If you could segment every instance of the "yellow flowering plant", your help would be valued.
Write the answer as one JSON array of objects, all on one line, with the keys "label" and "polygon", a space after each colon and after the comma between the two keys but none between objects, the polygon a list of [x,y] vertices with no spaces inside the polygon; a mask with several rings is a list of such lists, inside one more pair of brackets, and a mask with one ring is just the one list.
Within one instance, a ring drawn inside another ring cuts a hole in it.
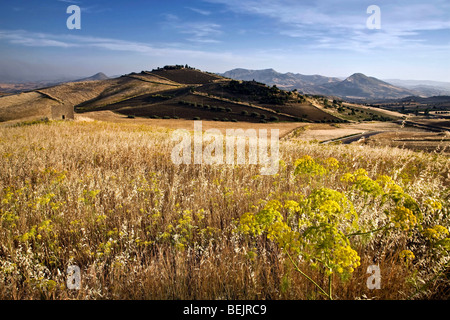
[{"label": "yellow flowering plant", "polygon": [[424,229],[422,233],[429,243],[435,248],[440,249],[444,251],[449,251],[450,249],[450,243],[449,230],[443,226],[439,225],[434,225],[436,226]]},{"label": "yellow flowering plant", "polygon": [[311,156],[306,155],[301,158],[295,161],[294,165],[295,169],[294,174],[298,175],[299,174],[306,174],[312,176],[322,176],[326,174],[327,170],[321,165],[314,160]]},{"label": "yellow flowering plant", "polygon": [[[260,203],[259,209],[254,205],[255,211],[246,213],[241,216],[237,229],[241,234],[248,235],[252,241],[257,241],[259,237],[265,237],[282,249],[292,263],[295,269],[316,286],[322,294],[332,300],[331,284],[333,275],[337,274],[343,279],[348,278],[360,264],[361,260],[357,252],[352,246],[350,239],[359,235],[368,235],[392,229],[402,232],[420,231],[422,227],[423,214],[417,202],[389,176],[381,175],[374,181],[365,169],[358,169],[354,171],[342,174],[340,179],[344,186],[343,192],[320,186],[312,190],[307,197],[300,195],[293,199],[286,195],[271,195],[276,198]],[[321,161],[322,165],[309,156],[305,156],[294,162],[294,174],[306,177],[326,176],[332,170],[336,171],[339,167],[339,162],[333,158]],[[360,220],[351,199],[359,199],[364,196],[365,201],[359,204],[359,211],[370,205],[375,201],[385,215],[380,217],[378,226],[371,228],[369,222]],[[424,230],[423,235],[432,243],[444,247],[450,244],[449,231],[440,225]],[[299,258],[314,268],[320,268],[329,278],[329,289],[323,288],[301,270],[298,263]],[[399,255],[402,260],[412,262],[415,257],[412,251],[404,250]],[[434,210],[440,210],[439,202],[434,199],[425,203]]]},{"label": "yellow flowering plant", "polygon": [[[360,258],[355,250],[351,248],[350,242],[344,232],[350,232],[357,227],[358,218],[352,204],[345,195],[337,191],[325,188],[321,188],[312,192],[306,199],[297,201],[287,200],[283,204],[278,200],[270,200],[256,213],[248,212],[241,216],[238,228],[241,233],[253,236],[265,236],[270,240],[276,243],[287,255],[297,271],[319,288],[320,292],[330,299],[332,298],[331,289],[332,275],[336,273],[346,279],[360,264]],[[329,286],[328,291],[321,287],[298,267],[295,256],[301,256],[303,260],[307,261],[313,266],[321,266],[329,278]],[[292,216],[297,217],[295,221]]]}]

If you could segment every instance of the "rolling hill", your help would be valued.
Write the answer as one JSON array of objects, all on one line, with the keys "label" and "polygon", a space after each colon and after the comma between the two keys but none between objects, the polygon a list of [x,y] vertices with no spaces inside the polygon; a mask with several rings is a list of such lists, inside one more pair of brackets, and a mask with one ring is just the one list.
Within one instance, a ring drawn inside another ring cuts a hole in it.
[{"label": "rolling hill", "polygon": [[85,78],[74,81],[73,82],[89,81],[106,80],[111,78],[107,76],[104,73],[100,72],[90,77]]},{"label": "rolling hill", "polygon": [[373,77],[369,77],[360,73],[355,73],[343,81],[327,84],[321,86],[321,93],[328,95],[333,95],[348,99],[382,99],[399,98],[414,95],[414,92],[403,88],[394,86],[390,84]]},{"label": "rolling hill", "polygon": [[[352,119],[351,110],[342,112],[345,108],[341,105],[340,112],[328,110],[322,106],[326,101],[305,96],[297,92],[284,91],[274,86],[270,87],[262,83],[254,81],[238,81],[188,67],[176,66],[167,66],[150,71],[135,72],[112,79],[102,79],[106,76],[101,74],[75,82],[65,83],[50,87],[19,94],[0,97],[0,121],[23,119],[32,119],[42,117],[55,118],[56,113],[60,119],[65,112],[54,112],[55,108],[73,109],[78,113],[101,111],[111,111],[129,118],[140,117],[159,119],[197,119],[223,121],[264,122],[299,122],[345,122]],[[310,76],[309,83],[322,83],[331,86],[327,89],[332,92],[332,86],[341,83],[314,76]],[[371,120],[374,114],[360,112],[355,120]],[[362,82],[356,75],[353,79]]]},{"label": "rolling hill", "polygon": [[0,91],[6,94],[26,92],[42,88],[54,86],[65,83],[74,82],[93,81],[110,79],[104,73],[100,72],[92,76],[81,79],[73,80],[38,81],[34,82],[12,83],[0,83]]},{"label": "rolling hill", "polygon": [[307,94],[317,94],[316,87],[328,83],[330,83],[342,81],[339,78],[327,77],[319,75],[306,75],[290,73],[279,73],[273,69],[253,70],[238,68],[226,72],[219,75],[237,80],[245,80],[249,81],[253,80],[264,83],[271,86],[274,85],[286,90],[298,89]]},{"label": "rolling hill", "polygon": [[77,82],[66,83],[47,88],[0,98],[0,121],[50,116],[53,106],[63,105],[73,107],[78,113],[108,110],[128,116],[135,116],[159,118],[206,119],[212,120],[257,122],[272,121],[298,121],[303,118],[313,121],[329,120],[338,121],[339,119],[324,112],[307,103],[298,102],[299,97],[289,97],[287,92],[277,89],[270,88],[262,84],[254,82],[241,83],[227,79],[217,75],[190,68],[175,68],[167,67],[149,72],[133,73],[113,79],[91,81],[87,79]]},{"label": "rolling hill", "polygon": [[290,73],[279,73],[272,69],[259,70],[233,69],[220,75],[237,80],[255,80],[270,85],[275,85],[281,88],[289,90],[296,89],[305,94],[322,95],[334,96],[350,100],[379,99],[394,99],[419,94],[418,92],[400,87],[391,84],[372,77],[368,77],[360,73],[356,73],[344,80],[338,78],[328,77],[317,75],[306,75]]},{"label": "rolling hill", "polygon": [[400,86],[411,90],[420,93],[420,95],[425,97],[440,96],[446,95],[446,96],[450,95],[450,83],[448,82],[435,81],[425,80],[405,80],[393,79],[383,80],[396,86]]}]

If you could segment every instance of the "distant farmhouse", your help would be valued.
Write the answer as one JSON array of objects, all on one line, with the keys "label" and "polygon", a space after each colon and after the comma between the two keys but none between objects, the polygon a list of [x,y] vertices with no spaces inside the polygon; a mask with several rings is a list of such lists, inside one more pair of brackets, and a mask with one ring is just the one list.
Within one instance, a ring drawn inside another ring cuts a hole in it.
[{"label": "distant farmhouse", "polygon": [[51,111],[51,119],[54,120],[74,120],[74,107],[69,105],[61,104],[60,105],[56,105],[52,106]]},{"label": "distant farmhouse", "polygon": [[35,90],[35,92],[39,93],[45,97],[46,98],[58,102],[57,106],[56,104],[51,106],[50,114],[47,115],[48,118],[54,120],[74,120],[74,109],[73,105],[68,105],[59,99],[53,96],[48,93],[41,90]]}]

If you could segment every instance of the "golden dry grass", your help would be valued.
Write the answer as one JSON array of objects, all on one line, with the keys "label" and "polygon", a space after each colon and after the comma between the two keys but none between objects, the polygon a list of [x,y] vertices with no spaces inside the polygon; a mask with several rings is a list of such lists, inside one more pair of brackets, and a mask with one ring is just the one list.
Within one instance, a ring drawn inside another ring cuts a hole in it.
[{"label": "golden dry grass", "polygon": [[99,81],[86,81],[66,83],[51,87],[29,92],[0,97],[0,122],[4,121],[36,119],[51,116],[51,107],[63,103],[67,106],[73,107],[87,103],[85,107],[97,107],[115,103],[135,96],[163,90],[171,89],[177,85],[167,81],[160,80],[156,83],[157,77],[148,76],[135,77],[131,76]]},{"label": "golden dry grass", "polygon": [[[427,222],[449,226],[448,207],[449,202],[450,162],[447,156],[425,154],[385,147],[367,147],[348,145],[322,145],[295,140],[281,142],[281,157],[285,164],[275,176],[260,176],[258,166],[194,165],[175,165],[169,160],[173,144],[170,139],[171,129],[147,125],[90,121],[86,122],[54,122],[22,127],[0,128],[0,298],[7,299],[323,299],[314,286],[295,271],[282,251],[276,244],[262,237],[252,241],[235,231],[241,216],[246,212],[257,210],[261,201],[280,198],[293,193],[309,195],[314,188],[324,186],[345,192],[345,185],[338,178],[343,174],[364,167],[372,178],[382,174],[390,176],[419,203],[423,212],[428,212],[425,202],[430,197],[442,203],[442,208],[427,218]],[[367,239],[357,239],[353,244],[361,257],[361,264],[347,281],[334,277],[333,294],[336,299],[405,299],[433,277],[449,259],[431,256],[423,251],[421,239],[399,232],[386,232]],[[294,161],[306,154],[319,161],[334,157],[341,163],[338,170],[318,179],[297,178],[293,175]],[[381,219],[382,213],[378,203],[370,203],[347,190],[360,216],[367,221]],[[440,277],[414,297],[448,299],[448,278]],[[382,285],[381,290],[368,290],[366,266],[376,263],[381,267]],[[66,289],[66,270],[69,265],[79,265],[82,275],[81,290]],[[408,265],[399,260],[399,251],[416,245],[410,241],[419,243],[415,261]],[[303,261],[300,267],[321,285],[327,285],[324,273]]]}]

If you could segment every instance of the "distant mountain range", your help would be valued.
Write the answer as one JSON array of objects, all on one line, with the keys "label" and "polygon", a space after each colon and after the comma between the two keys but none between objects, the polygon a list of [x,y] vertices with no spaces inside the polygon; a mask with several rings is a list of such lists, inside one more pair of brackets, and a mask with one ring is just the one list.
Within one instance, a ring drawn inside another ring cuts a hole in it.
[{"label": "distant mountain range", "polygon": [[85,78],[77,80],[74,81],[74,82],[89,81],[106,80],[111,78],[107,76],[104,73],[100,72],[90,77]]},{"label": "distant mountain range", "polygon": [[357,72],[344,80],[334,77],[329,77],[318,75],[306,75],[290,73],[280,73],[272,69],[257,70],[239,69],[234,69],[219,75],[237,80],[255,81],[264,83],[268,85],[275,85],[281,89],[290,90],[296,89],[301,92],[307,94],[313,94],[333,96],[349,100],[388,99],[397,99],[409,96],[420,96],[427,97],[439,95],[446,95],[450,94],[450,83],[427,81],[413,81],[401,80],[383,81]]},{"label": "distant mountain range", "polygon": [[[275,85],[281,89],[288,90],[296,89],[300,92],[306,94],[331,96],[348,100],[361,101],[392,99],[400,99],[414,96],[419,97],[450,96],[450,83],[424,80],[406,80],[392,79],[382,80],[372,77],[367,76],[361,73],[356,73],[345,79],[320,75],[305,75],[297,73],[279,73],[273,69],[253,70],[237,68],[218,75],[237,80],[256,81],[271,86]],[[53,86],[64,83],[77,82],[94,81],[112,79],[101,72],[100,72],[92,76],[80,79],[53,81],[44,81],[24,83],[2,83],[0,77],[0,95],[23,92]]]},{"label": "distant mountain range", "polygon": [[256,70],[252,70],[237,68],[219,75],[233,79],[250,81],[254,80],[269,85],[277,85],[279,88],[289,90],[296,89],[300,90],[300,88],[306,93],[315,91],[315,88],[322,85],[342,81],[338,78],[327,77],[319,75],[307,75],[288,73],[283,74],[278,72],[273,69]]},{"label": "distant mountain range", "polygon": [[421,93],[421,95],[426,97],[435,96],[450,95],[450,83],[446,82],[442,82],[425,80],[406,80],[392,79],[388,79],[383,81],[385,81],[392,84],[396,86],[400,86],[414,91]]},{"label": "distant mountain range", "polygon": [[111,78],[100,72],[92,76],[80,79],[65,80],[53,81],[39,81],[35,82],[13,83],[0,83],[0,96],[2,91],[4,94],[11,93],[15,93],[34,90],[36,89],[48,87],[53,86],[64,83],[77,82],[89,81],[106,80]]}]

